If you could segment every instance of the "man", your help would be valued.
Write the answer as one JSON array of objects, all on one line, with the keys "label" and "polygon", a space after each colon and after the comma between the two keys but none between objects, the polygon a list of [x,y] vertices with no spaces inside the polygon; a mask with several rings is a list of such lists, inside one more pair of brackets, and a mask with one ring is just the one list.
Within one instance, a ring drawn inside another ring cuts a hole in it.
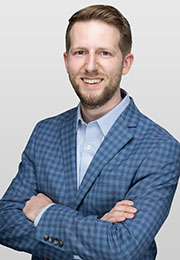
[{"label": "man", "polygon": [[110,6],[96,5],[81,9],[70,18],[66,34],[66,51],[64,58],[67,71],[71,83],[80,100],[80,106],[55,117],[41,121],[35,128],[23,154],[18,173],[0,203],[0,242],[9,247],[31,253],[34,260],[43,259],[57,260],[62,259],[88,259],[151,260],[156,258],[156,246],[154,238],[167,217],[178,181],[180,169],[180,145],[172,136],[141,113],[136,107],[133,101],[124,90],[120,89],[121,76],[127,74],[133,62],[131,51],[132,38],[129,23],[118,10]]}]

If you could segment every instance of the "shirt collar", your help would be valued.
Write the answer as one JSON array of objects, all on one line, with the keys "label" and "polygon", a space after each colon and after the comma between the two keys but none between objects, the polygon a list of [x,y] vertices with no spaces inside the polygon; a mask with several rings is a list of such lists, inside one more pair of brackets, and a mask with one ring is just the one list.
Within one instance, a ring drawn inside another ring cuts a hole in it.
[{"label": "shirt collar", "polygon": [[[105,136],[106,136],[110,129],[117,119],[128,105],[130,103],[130,99],[128,94],[125,90],[121,89],[121,95],[123,99],[122,100],[119,104],[106,114],[98,119],[89,123],[97,122],[100,128],[104,135]],[[78,106],[77,116],[77,120],[76,129],[77,131],[78,129],[79,122],[83,122],[87,125],[84,121],[81,114],[80,103]]]}]

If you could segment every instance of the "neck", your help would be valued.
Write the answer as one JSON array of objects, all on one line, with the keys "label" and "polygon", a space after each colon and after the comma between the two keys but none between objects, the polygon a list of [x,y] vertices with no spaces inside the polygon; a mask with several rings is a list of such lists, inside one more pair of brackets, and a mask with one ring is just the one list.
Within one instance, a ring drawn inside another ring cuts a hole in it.
[{"label": "neck", "polygon": [[[94,109],[86,108],[82,103],[81,106],[81,110],[82,116],[85,122],[88,123],[92,121],[94,121],[98,119],[106,114],[110,111],[120,103],[122,99],[121,94],[119,96],[113,99],[108,101],[107,103],[100,107]],[[119,92],[120,93],[120,90]]]}]

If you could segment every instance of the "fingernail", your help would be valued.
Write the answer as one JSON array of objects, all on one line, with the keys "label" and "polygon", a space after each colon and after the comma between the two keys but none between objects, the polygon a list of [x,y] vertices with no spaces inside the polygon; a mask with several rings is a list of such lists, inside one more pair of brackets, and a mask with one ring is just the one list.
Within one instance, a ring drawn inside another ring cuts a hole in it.
[{"label": "fingernail", "polygon": [[129,212],[128,217],[132,218],[130,217],[134,217],[134,214],[130,214]]},{"label": "fingernail", "polygon": [[132,212],[136,212],[136,209],[135,208],[131,208],[130,211]]},{"label": "fingernail", "polygon": [[135,203],[131,201],[130,202],[129,200],[128,205],[133,205]]}]

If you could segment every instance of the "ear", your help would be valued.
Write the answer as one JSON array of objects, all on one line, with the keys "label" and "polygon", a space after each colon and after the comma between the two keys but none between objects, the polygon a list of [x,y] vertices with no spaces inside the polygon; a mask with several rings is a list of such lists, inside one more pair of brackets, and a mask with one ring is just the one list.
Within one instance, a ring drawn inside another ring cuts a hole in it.
[{"label": "ear", "polygon": [[130,53],[126,55],[123,62],[123,66],[122,75],[126,75],[129,71],[133,63],[134,57],[132,53]]},{"label": "ear", "polygon": [[64,52],[63,57],[64,55],[64,61],[67,73],[68,73],[69,69],[68,71],[68,56],[67,52]]}]

